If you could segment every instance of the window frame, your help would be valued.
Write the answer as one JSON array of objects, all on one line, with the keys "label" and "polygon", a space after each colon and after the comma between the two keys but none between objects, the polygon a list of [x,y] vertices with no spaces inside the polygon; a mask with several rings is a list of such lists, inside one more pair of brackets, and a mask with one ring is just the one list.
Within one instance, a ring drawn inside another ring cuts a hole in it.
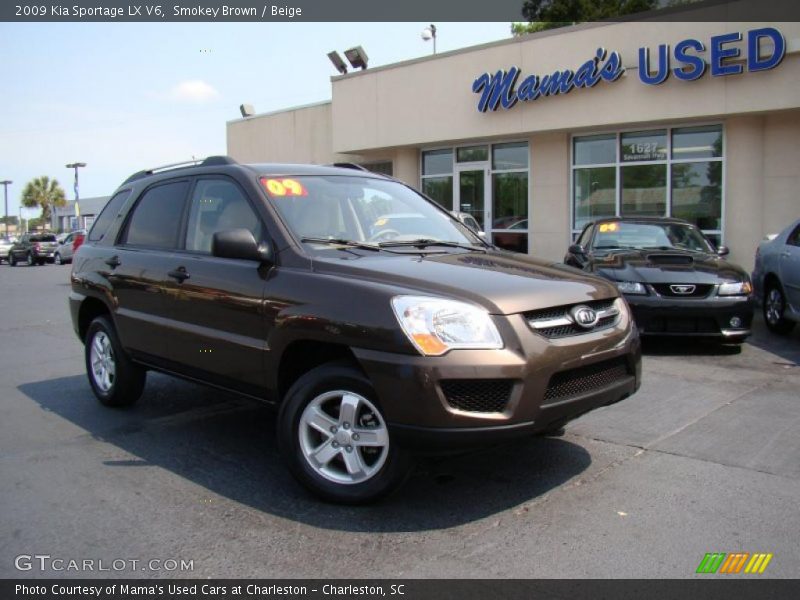
[{"label": "window frame", "polygon": [[[589,168],[615,168],[615,214],[605,217],[597,217],[589,220],[596,221],[603,218],[622,217],[622,167],[632,165],[666,165],[666,206],[665,217],[672,217],[672,164],[720,162],[722,166],[720,189],[720,229],[699,229],[706,236],[719,236],[721,246],[725,244],[726,221],[727,138],[726,124],[724,121],[700,121],[663,125],[654,124],[650,127],[632,127],[570,133],[569,143],[569,221],[570,239],[574,242],[582,231],[584,226],[575,227],[575,170]],[[678,159],[673,159],[673,131],[679,129],[714,126],[721,127],[722,145],[721,156]],[[663,160],[641,161],[623,161],[621,154],[622,134],[635,132],[658,131],[666,131],[667,141],[666,153],[668,157]],[[575,139],[595,135],[611,135],[615,135],[615,163],[585,164],[575,165]]]}]

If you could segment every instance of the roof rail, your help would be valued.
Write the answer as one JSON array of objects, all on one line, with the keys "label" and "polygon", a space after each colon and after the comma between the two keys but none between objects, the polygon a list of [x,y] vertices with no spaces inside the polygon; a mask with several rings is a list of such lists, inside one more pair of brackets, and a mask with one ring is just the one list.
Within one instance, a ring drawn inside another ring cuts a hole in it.
[{"label": "roof rail", "polygon": [[350,162],[335,162],[328,165],[334,167],[352,169],[367,172],[371,172],[366,167]]},{"label": "roof rail", "polygon": [[192,166],[216,166],[238,164],[234,159],[228,156],[218,155],[216,156],[210,156],[204,159],[197,159],[158,166],[136,172],[126,179],[124,183],[128,183],[159,172],[182,168],[186,168]]}]

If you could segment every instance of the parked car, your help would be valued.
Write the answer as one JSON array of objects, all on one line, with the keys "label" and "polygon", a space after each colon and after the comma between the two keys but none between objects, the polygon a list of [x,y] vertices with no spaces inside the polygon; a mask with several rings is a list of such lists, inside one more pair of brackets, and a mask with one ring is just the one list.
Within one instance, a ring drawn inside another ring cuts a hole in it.
[{"label": "parked car", "polygon": [[29,266],[42,265],[48,262],[52,263],[54,260],[54,252],[57,245],[56,236],[50,233],[26,233],[20,238],[18,242],[14,243],[8,253],[8,258],[10,266],[15,266],[20,262],[24,262]]},{"label": "parked car", "polygon": [[750,335],[754,302],[750,277],[741,267],[723,259],[730,252],[723,245],[717,249],[695,226],[679,219],[641,217],[600,219],[586,224],[576,243],[570,246],[564,260],[567,264],[604,277],[614,282],[628,301],[641,334],[715,337],[727,342],[740,343]]},{"label": "parked car", "polygon": [[603,279],[529,257],[496,252],[439,206],[408,186],[384,176],[345,168],[289,165],[241,165],[227,157],[212,157],[195,166],[143,171],[131,176],[110,199],[74,258],[69,302],[75,331],[84,345],[89,385],[102,404],[117,407],[133,404],[142,394],[147,369],[157,370],[265,400],[278,408],[277,443],[292,474],[310,490],[328,500],[354,503],[371,501],[393,490],[405,479],[415,452],[493,443],[514,437],[557,432],[566,422],[590,410],[622,400],[640,387],[640,343],[626,306],[615,287]]},{"label": "parked car", "polygon": [[54,262],[59,265],[64,264],[71,263],[74,253],[84,240],[86,232],[85,230],[78,230],[68,234],[59,241],[57,247],[54,252]]},{"label": "parked car", "polygon": [[13,245],[13,241],[6,237],[0,237],[0,264],[4,260],[8,260],[10,251]]},{"label": "parked car", "polygon": [[755,289],[755,294],[762,307],[765,321],[771,331],[782,334],[789,333],[800,319],[800,218],[778,234],[766,238],[757,248],[755,258],[755,266],[752,277]]}]

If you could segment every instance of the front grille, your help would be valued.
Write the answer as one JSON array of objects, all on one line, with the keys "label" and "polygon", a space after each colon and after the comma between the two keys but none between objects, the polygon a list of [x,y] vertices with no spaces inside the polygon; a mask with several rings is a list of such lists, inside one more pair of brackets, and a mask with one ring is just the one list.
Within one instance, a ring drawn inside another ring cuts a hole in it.
[{"label": "front grille", "polygon": [[[598,312],[606,311],[613,307],[615,299],[605,299],[607,300],[591,301],[527,312],[523,315],[536,332],[548,338],[553,339],[595,332],[612,327],[618,318],[618,314],[601,317],[592,329],[586,329],[575,324],[568,317],[569,310],[578,304],[586,305]],[[568,319],[570,323],[563,323],[550,327],[537,326],[538,322],[554,320],[556,319]]]},{"label": "front grille", "polygon": [[684,333],[719,334],[720,330],[716,322],[713,318],[672,317],[656,317],[648,319],[644,324],[643,329],[645,333]]},{"label": "front grille", "polygon": [[513,385],[513,381],[508,379],[455,379],[451,380],[442,380],[440,384],[446,400],[449,405],[456,409],[469,412],[490,413],[498,413],[504,411],[508,403]]},{"label": "front grille", "polygon": [[[659,283],[657,284],[651,284],[652,286],[658,294],[664,297],[687,298],[705,298],[710,294],[713,288],[713,284],[677,284]],[[675,292],[671,287],[678,285],[694,285],[694,290],[688,294],[683,294]]]},{"label": "front grille", "polygon": [[544,396],[545,401],[558,400],[579,395],[597,390],[613,384],[627,377],[629,373],[626,361],[624,357],[617,358],[554,374],[551,378]]}]

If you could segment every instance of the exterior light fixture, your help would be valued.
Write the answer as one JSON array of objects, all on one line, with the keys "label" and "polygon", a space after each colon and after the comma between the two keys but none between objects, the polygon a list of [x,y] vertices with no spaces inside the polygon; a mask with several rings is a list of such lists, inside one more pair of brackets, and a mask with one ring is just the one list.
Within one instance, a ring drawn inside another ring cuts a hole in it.
[{"label": "exterior light fixture", "polygon": [[344,61],[338,53],[338,52],[334,50],[328,53],[327,56],[339,73],[343,75],[347,73],[348,71],[347,67]]},{"label": "exterior light fixture", "polygon": [[367,54],[361,46],[356,46],[356,47],[346,50],[345,55],[353,68],[359,68],[363,70],[367,68],[368,58]]},{"label": "exterior light fixture", "polygon": [[436,25],[432,24],[431,25],[423,29],[421,33],[421,38],[425,41],[433,40],[433,54],[436,54],[436,38],[437,30]]},{"label": "exterior light fixture", "polygon": [[243,118],[254,116],[255,112],[254,108],[252,104],[240,104],[240,112]]}]

